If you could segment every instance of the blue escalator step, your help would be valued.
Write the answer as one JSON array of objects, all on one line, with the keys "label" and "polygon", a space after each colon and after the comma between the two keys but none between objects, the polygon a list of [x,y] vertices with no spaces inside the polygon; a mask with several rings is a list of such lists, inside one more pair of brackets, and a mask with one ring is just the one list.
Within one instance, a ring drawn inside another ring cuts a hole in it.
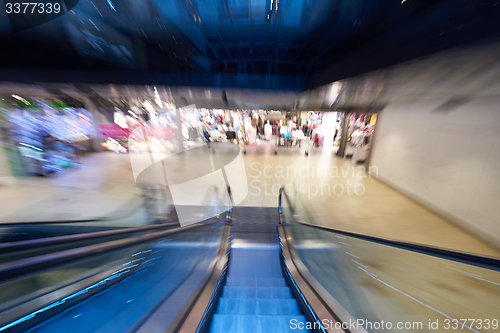
[{"label": "blue escalator step", "polygon": [[233,249],[232,251],[231,258],[232,262],[229,269],[229,275],[232,277],[246,277],[251,276],[257,278],[273,278],[282,277],[281,268],[279,262],[279,253],[277,250],[273,250]]},{"label": "blue escalator step", "polygon": [[[220,314],[214,314],[212,320],[210,331],[210,333],[224,333],[228,332],[249,333],[265,333],[270,332],[274,333],[297,332],[309,332],[307,329],[300,329],[297,327],[305,327],[306,323],[306,318],[301,315],[242,315]],[[299,326],[299,322],[303,324],[303,326]]]},{"label": "blue escalator step", "polygon": [[231,298],[220,298],[219,301],[216,312],[218,314],[235,314],[280,315],[300,315],[301,311],[295,299],[253,299]]},{"label": "blue escalator step", "polygon": [[287,287],[286,279],[282,278],[234,278],[229,276],[226,281],[226,286],[241,286],[254,287],[252,286],[261,287]]},{"label": "blue escalator step", "polygon": [[293,298],[293,295],[288,287],[259,287],[229,286],[225,286],[223,289],[222,297],[227,298],[250,298],[273,299],[286,299]]}]

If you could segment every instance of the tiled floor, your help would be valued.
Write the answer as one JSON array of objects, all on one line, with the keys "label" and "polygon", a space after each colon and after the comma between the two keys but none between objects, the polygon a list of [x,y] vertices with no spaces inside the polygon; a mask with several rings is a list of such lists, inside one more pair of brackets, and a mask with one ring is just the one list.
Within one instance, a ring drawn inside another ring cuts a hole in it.
[{"label": "tiled floor", "polygon": [[0,223],[27,221],[67,220],[86,219],[112,216],[121,213],[125,213],[127,209],[136,208],[141,202],[140,191],[136,187],[130,168],[129,158],[127,154],[120,155],[112,153],[94,153],[81,158],[82,167],[75,167],[49,177],[33,177],[17,178],[15,186],[0,187]]},{"label": "tiled floor", "polygon": [[[376,169],[371,169],[371,174],[352,164],[350,160],[339,158],[326,149],[314,148],[309,149],[309,157],[304,154],[305,148],[278,148],[278,155],[274,154],[274,142],[261,142],[258,146],[246,148],[247,154],[243,155],[248,186],[248,194],[240,206],[277,207],[279,187],[287,184],[287,191],[292,192],[293,187],[298,188],[308,207],[315,222],[326,226],[383,237],[397,239],[495,256],[500,256],[500,252],[446,220],[375,179]],[[104,152],[85,157],[81,162],[87,167],[68,171],[62,174],[47,178],[30,178],[18,181],[18,186],[0,188],[0,222],[89,218],[113,215],[130,207],[131,202],[140,203],[140,191],[135,187],[129,155]],[[127,222],[132,225],[138,218]]]},{"label": "tiled floor", "polygon": [[[376,169],[372,168],[370,173],[352,164],[350,160],[337,157],[330,150],[319,148],[310,148],[308,157],[304,154],[305,148],[280,148],[276,156],[271,143],[262,142],[256,147],[247,147],[245,158],[246,171],[249,184],[249,194],[242,205],[253,206],[277,206],[277,193],[279,185],[294,184],[298,189],[316,223],[344,230],[370,234],[375,236],[396,239],[494,256],[500,256],[500,252],[454,224],[446,220],[376,179]],[[291,190],[293,186],[287,186],[287,190]]]}]

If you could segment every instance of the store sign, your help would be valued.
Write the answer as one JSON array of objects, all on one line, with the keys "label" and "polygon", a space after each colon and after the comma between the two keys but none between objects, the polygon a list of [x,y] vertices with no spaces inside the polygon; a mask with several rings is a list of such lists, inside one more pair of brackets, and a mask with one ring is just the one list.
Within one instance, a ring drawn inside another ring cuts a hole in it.
[{"label": "store sign", "polygon": [[[139,132],[135,132],[128,128],[123,128],[118,125],[114,124],[101,124],[100,129],[102,136],[111,138],[115,139],[120,138],[129,138],[135,141],[143,141],[144,133],[148,137],[152,137],[167,140],[171,140],[176,138],[176,130],[170,127],[166,128],[159,126],[148,126],[138,125],[143,127]],[[140,136],[133,133],[141,133]]]},{"label": "store sign", "polygon": [[123,128],[115,124],[102,124],[100,125],[99,125],[102,136],[112,138],[114,139],[128,137],[129,133],[130,132],[128,128]]}]

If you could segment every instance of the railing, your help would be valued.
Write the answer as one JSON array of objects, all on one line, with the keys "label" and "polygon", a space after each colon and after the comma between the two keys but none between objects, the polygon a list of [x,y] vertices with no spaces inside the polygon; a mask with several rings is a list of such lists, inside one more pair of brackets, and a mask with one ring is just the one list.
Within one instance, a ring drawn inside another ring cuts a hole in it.
[{"label": "railing", "polygon": [[[183,233],[187,231],[205,227],[210,224],[221,220],[217,218],[203,223],[194,224],[183,228],[177,228],[109,242],[82,247],[14,261],[0,265],[0,290],[6,290],[15,286],[16,281],[28,281],[36,276],[54,271],[59,267],[63,270],[82,261],[84,267],[90,267],[85,269],[85,276],[76,276],[64,282],[48,285],[32,295],[28,294],[24,296],[22,290],[19,297],[0,305],[0,323],[17,318],[21,314],[32,310],[33,306],[38,307],[45,302],[50,302],[55,300],[49,296],[47,301],[28,302],[36,297],[43,298],[47,295],[53,293],[55,297],[61,297],[66,291],[70,293],[79,288],[85,289],[89,285],[95,284],[102,276],[119,275],[113,277],[113,281],[107,281],[106,286],[115,283],[133,273],[124,271],[119,274],[105,272],[99,269],[99,260],[94,259],[106,256],[111,257],[102,261],[101,265],[113,257],[113,253],[123,249],[136,248],[142,244],[147,244],[152,241]],[[154,231],[164,228],[170,225],[154,225],[141,228],[131,228],[126,231],[116,230],[99,233],[102,237],[130,232],[143,232]],[[80,240],[85,239],[95,233],[65,236],[58,239],[46,240],[37,240],[39,244],[48,245],[42,242],[60,242]],[[86,293],[71,300],[75,302],[83,297],[87,297],[93,293]],[[216,188],[212,187],[208,196],[218,195]],[[84,262],[92,262],[94,266],[89,266]],[[97,292],[101,287],[93,288],[93,292]],[[231,217],[224,217],[225,222]]]},{"label": "railing", "polygon": [[92,240],[100,238],[110,237],[130,234],[158,230],[178,225],[176,221],[175,223],[169,223],[157,225],[152,225],[144,227],[130,228],[125,228],[110,230],[95,232],[74,234],[61,236],[40,238],[31,240],[19,241],[7,243],[0,243],[0,253],[4,254],[31,249],[54,245],[71,243],[86,240]]},{"label": "railing", "polygon": [[371,332],[382,332],[380,325],[382,321],[395,325],[399,323],[409,325],[413,322],[422,324],[424,329],[429,329],[429,323],[439,322],[441,326],[437,330],[444,329],[444,323],[456,324],[468,330],[477,331],[478,326],[468,325],[463,318],[478,316],[498,325],[498,318],[495,317],[499,310],[497,301],[500,294],[500,282],[499,259],[467,253],[349,232],[317,225],[299,195],[295,192],[292,199],[282,188],[280,192],[279,204],[280,222],[283,227],[291,258],[303,278],[336,318],[342,323],[365,321],[354,327],[362,331],[366,328]]},{"label": "railing", "polygon": [[[77,247],[85,245],[92,245],[103,239],[115,240],[119,237],[135,234],[151,232],[179,225],[178,222],[167,223],[163,220],[161,224],[148,225],[139,227],[113,228],[110,230],[91,232],[85,228],[81,229],[77,227],[76,230],[70,229],[71,233],[66,235],[54,236],[50,236],[51,232],[59,232],[61,227],[60,224],[88,222],[94,223],[95,222],[110,221],[114,220],[119,221],[121,217],[133,214],[130,207],[127,207],[129,212],[118,217],[102,219],[86,220],[58,221],[43,221],[14,224],[18,226],[23,224],[38,225],[42,224],[59,225],[57,228],[53,227],[42,231],[47,234],[40,238],[36,227],[32,231],[34,236],[38,236],[39,238],[15,241],[0,243],[0,263],[10,260],[16,260],[23,256],[27,257],[38,254],[28,250],[40,250],[44,253],[65,250],[65,247]],[[146,194],[142,204],[131,209],[139,209],[142,205],[149,207],[150,196]],[[210,197],[214,194],[211,190]],[[62,232],[68,232],[65,228]],[[5,227],[5,223],[0,226]]]},{"label": "railing", "polygon": [[154,198],[154,194],[155,190],[149,187],[147,188],[142,188],[143,193],[141,195],[142,198],[139,198],[139,203],[137,197],[132,198],[112,213],[108,214],[111,217],[101,217],[86,219],[56,220],[49,220],[4,222],[0,223],[0,226],[7,227],[33,225],[52,225],[89,223],[90,225],[99,223],[100,222],[113,222],[118,221],[132,214],[137,212],[137,209],[144,208],[147,220],[146,223],[154,222],[157,217],[156,215],[159,211],[163,211],[165,213],[161,220],[167,220],[170,214],[173,204],[166,201],[167,195],[166,196],[167,189],[161,191],[161,208],[151,212],[150,208],[152,200],[158,200],[158,198]]},{"label": "railing", "polygon": [[[294,212],[293,215],[295,222],[305,226],[343,235],[374,242],[384,245],[391,246],[405,250],[416,251],[429,255],[434,255],[445,256],[451,259],[467,261],[473,264],[482,264],[494,267],[500,267],[500,258],[455,250],[433,246],[423,244],[404,241],[358,233],[320,225],[304,221],[304,218]],[[286,199],[288,204],[293,208],[292,204],[289,197],[282,186],[279,193],[279,204],[280,222],[281,224],[282,204],[282,196]],[[303,211],[309,221],[311,220],[310,216],[307,211]]]},{"label": "railing", "polygon": [[23,259],[3,264],[0,264],[0,281],[3,281],[19,277],[26,274],[43,269],[52,267],[79,259],[90,257],[96,255],[142,243],[192,229],[202,226],[202,224],[195,224],[190,226],[179,228],[181,227],[168,230],[140,236],[119,240],[78,248]]},{"label": "railing", "polygon": [[[328,332],[337,333],[343,332],[352,333],[368,333],[362,328],[343,326],[344,323],[355,322],[354,317],[341,306],[315,278],[303,262],[295,248],[295,242],[290,229],[290,223],[287,208],[292,207],[288,195],[282,186],[279,193],[278,202],[279,221],[278,232],[282,255],[282,265],[287,277],[290,281],[289,285],[293,286],[295,297],[302,305],[303,312],[309,317],[314,325],[312,330],[316,333],[324,333]],[[284,200],[290,205],[284,209],[282,202]]]},{"label": "railing", "polygon": [[204,278],[203,282],[198,287],[195,293],[193,293],[189,300],[181,310],[172,323],[165,332],[169,333],[180,332],[185,333],[202,332],[206,331],[209,325],[209,319],[215,309],[217,300],[226,276],[230,257],[230,246],[232,238],[232,216],[233,200],[230,187],[227,185],[228,202],[225,220],[226,226],[218,254]]}]

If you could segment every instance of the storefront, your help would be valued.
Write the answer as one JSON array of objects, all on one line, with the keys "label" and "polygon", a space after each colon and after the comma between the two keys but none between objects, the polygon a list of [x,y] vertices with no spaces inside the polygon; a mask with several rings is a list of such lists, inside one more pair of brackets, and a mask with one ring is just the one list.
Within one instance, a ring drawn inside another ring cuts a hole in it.
[{"label": "storefront", "polygon": [[145,101],[142,106],[129,106],[125,112],[115,107],[113,118],[113,123],[105,122],[99,125],[100,132],[104,139],[102,146],[105,150],[113,151],[117,153],[125,153],[129,151],[140,152],[167,152],[174,151],[176,146],[177,134],[176,115],[175,106],[171,105],[166,105],[161,109],[154,108],[151,103],[146,104]]},{"label": "storefront", "polygon": [[302,114],[302,120],[304,124],[302,127],[303,132],[311,139],[313,146],[318,147],[328,147],[326,148],[338,147],[338,140],[344,114],[336,112],[330,112],[308,111],[305,117]]},{"label": "storefront", "polygon": [[63,170],[77,164],[76,154],[87,151],[86,146],[90,147],[89,141],[95,138],[92,115],[80,105],[71,106],[58,99],[50,99],[37,97],[33,98],[15,95],[11,97],[4,96],[4,112],[8,126],[10,146],[16,147],[16,154],[11,154],[11,163],[16,163],[19,159],[21,166],[19,172],[30,174],[46,175]]},{"label": "storefront", "polygon": [[377,113],[363,112],[353,112],[345,113],[344,116],[347,120],[345,124],[342,128],[341,136],[345,134],[345,139],[340,138],[339,143],[340,145],[339,150],[337,155],[346,158],[350,157],[353,163],[363,163],[368,161],[373,143],[373,138],[377,117]]}]

